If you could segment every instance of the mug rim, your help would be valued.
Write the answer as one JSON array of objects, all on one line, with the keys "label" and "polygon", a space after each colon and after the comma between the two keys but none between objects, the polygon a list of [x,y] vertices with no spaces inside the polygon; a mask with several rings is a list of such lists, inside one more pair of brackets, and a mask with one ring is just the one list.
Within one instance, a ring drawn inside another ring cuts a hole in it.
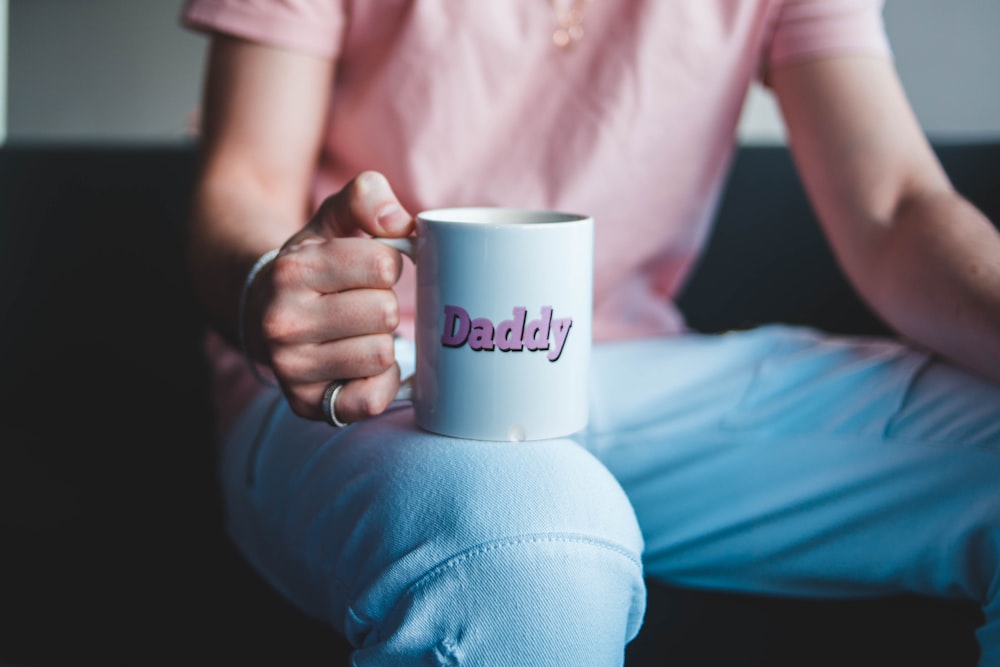
[{"label": "mug rim", "polygon": [[[592,216],[558,209],[496,206],[482,205],[478,206],[467,206],[445,207],[423,210],[416,214],[416,219],[428,223],[461,226],[494,227],[502,228],[543,226],[585,223],[592,220]],[[497,216],[517,216],[517,220],[491,220],[486,217]]]}]

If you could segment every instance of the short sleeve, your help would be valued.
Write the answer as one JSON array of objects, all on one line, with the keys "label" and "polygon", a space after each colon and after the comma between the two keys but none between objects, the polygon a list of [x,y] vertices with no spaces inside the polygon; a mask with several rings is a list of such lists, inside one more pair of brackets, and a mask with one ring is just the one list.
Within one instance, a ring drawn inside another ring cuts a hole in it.
[{"label": "short sleeve", "polygon": [[890,45],[885,30],[883,16],[884,0],[784,0],[777,13],[763,68],[767,70],[796,61],[820,56],[869,53],[891,57]]},{"label": "short sleeve", "polygon": [[342,0],[186,0],[181,15],[181,23],[184,27],[201,32],[219,32],[266,44],[305,52],[326,57],[334,57],[339,53],[345,27],[345,12]]}]

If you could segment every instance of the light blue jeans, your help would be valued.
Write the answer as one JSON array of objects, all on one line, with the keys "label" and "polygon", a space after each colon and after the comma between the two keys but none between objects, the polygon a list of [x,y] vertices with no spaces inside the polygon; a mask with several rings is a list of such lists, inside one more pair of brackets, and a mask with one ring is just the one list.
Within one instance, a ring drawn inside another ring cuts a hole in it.
[{"label": "light blue jeans", "polygon": [[260,396],[223,442],[221,463],[229,532],[244,555],[263,577],[307,613],[328,622],[355,645],[354,665],[622,665],[625,645],[638,633],[645,608],[644,575],[681,585],[757,593],[841,597],[908,592],[979,600],[987,620],[978,633],[983,666],[1000,664],[1000,388],[889,340],[832,337],[804,328],[769,326],[750,331],[603,344],[593,350],[591,426],[577,438],[525,443],[468,442],[419,431],[408,406],[398,405],[379,418],[340,430],[294,417],[275,389]]}]

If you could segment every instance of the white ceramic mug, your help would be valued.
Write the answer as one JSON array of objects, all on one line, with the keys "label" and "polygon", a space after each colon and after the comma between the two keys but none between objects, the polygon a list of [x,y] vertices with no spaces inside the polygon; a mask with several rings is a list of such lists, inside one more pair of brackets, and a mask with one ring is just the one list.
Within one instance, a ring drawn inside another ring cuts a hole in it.
[{"label": "white ceramic mug", "polygon": [[587,382],[592,339],[591,328],[593,288],[593,220],[588,216],[554,211],[491,207],[431,209],[416,215],[416,235],[407,239],[378,239],[406,253],[415,262],[417,278],[416,333],[416,369],[396,398],[413,400],[418,426],[439,434],[477,440],[535,440],[567,436],[585,428],[588,419]]}]

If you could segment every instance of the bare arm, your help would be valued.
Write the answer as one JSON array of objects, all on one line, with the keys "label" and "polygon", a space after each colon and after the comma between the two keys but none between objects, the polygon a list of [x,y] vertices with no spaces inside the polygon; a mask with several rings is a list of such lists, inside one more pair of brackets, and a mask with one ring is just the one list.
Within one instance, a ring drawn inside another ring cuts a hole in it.
[{"label": "bare arm", "polygon": [[790,147],[807,191],[839,263],[864,300],[903,336],[985,377],[1000,382],[1000,235],[990,221],[953,189],[916,120],[890,61],[875,57],[860,56],[825,59],[788,66],[772,71],[770,79],[786,121]]},{"label": "bare arm", "polygon": [[255,260],[263,253],[282,244],[308,220],[308,188],[319,147],[329,81],[333,66],[332,62],[217,35],[211,43],[203,100],[201,137],[202,171],[197,186],[189,239],[189,253],[199,295],[223,334],[235,342],[238,296],[243,280]]},{"label": "bare arm", "polygon": [[237,340],[238,307],[245,277],[256,259],[270,249],[281,248],[279,255],[254,281],[248,302],[245,334],[252,357],[271,365],[294,411],[307,418],[321,419],[320,401],[325,387],[335,380],[350,380],[338,398],[337,415],[351,422],[382,411],[395,395],[399,380],[393,357],[392,333],[399,319],[392,289],[402,264],[397,252],[370,239],[356,238],[358,230],[383,236],[404,235],[411,229],[410,215],[402,209],[382,175],[372,172],[361,174],[313,212],[310,188],[325,131],[334,61],[221,36],[212,40],[204,96],[201,137],[202,167],[196,186],[189,236],[189,259],[196,291],[218,330],[234,344]]}]

